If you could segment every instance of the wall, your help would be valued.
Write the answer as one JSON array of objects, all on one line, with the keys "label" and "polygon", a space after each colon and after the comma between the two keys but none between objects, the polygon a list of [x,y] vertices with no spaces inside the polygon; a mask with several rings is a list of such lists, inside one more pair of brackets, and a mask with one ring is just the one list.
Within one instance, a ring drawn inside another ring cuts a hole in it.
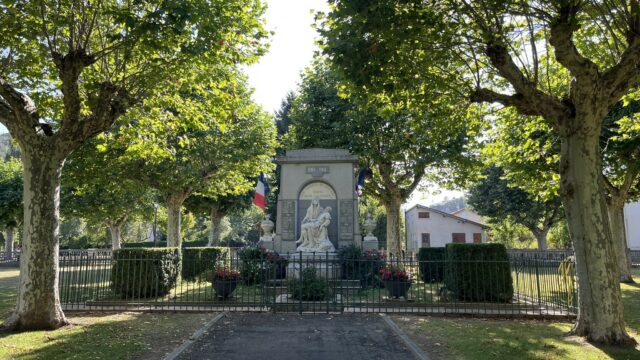
[{"label": "wall", "polygon": [[635,250],[640,250],[640,202],[636,202],[625,205],[624,211],[625,219],[625,225],[628,244],[630,249]]}]

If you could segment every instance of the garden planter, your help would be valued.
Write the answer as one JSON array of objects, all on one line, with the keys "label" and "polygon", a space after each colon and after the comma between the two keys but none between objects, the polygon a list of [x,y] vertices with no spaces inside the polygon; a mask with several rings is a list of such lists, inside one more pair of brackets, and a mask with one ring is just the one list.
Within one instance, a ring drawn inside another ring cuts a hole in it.
[{"label": "garden planter", "polygon": [[407,281],[384,281],[384,286],[388,293],[389,297],[396,298],[402,297],[407,298],[407,292],[411,286],[411,282]]},{"label": "garden planter", "polygon": [[213,287],[215,291],[218,298],[225,299],[229,298],[236,288],[238,284],[239,280],[215,280],[213,283]]}]

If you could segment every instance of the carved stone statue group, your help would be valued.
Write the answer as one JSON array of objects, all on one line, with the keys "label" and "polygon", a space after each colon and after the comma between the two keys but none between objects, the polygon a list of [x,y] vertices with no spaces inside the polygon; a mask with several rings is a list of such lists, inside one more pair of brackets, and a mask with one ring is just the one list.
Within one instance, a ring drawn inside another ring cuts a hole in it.
[{"label": "carved stone statue group", "polygon": [[300,237],[297,242],[297,251],[308,252],[330,252],[335,251],[335,247],[328,238],[328,228],[331,221],[331,207],[322,208],[319,203],[319,198],[313,198],[311,204],[307,210],[306,214],[301,223],[300,229],[301,233]]}]

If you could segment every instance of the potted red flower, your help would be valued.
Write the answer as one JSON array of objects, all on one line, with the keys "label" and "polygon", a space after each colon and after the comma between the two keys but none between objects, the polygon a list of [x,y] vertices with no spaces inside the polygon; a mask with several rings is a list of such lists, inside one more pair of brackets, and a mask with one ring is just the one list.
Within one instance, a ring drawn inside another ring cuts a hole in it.
[{"label": "potted red flower", "polygon": [[389,297],[397,298],[402,297],[407,298],[407,293],[411,285],[411,274],[399,267],[395,266],[388,266],[380,269],[379,271],[380,277],[384,284],[384,285],[388,292]]},{"label": "potted red flower", "polygon": [[237,271],[225,268],[219,268],[214,271],[211,276],[211,281],[213,285],[215,291],[218,297],[222,299],[225,299],[229,298],[236,288],[240,279],[240,273]]}]

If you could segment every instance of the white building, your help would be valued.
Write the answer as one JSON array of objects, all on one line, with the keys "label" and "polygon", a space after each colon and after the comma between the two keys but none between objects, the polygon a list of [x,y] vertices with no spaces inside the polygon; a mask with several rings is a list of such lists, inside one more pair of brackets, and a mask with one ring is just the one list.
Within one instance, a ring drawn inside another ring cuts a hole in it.
[{"label": "white building", "polygon": [[628,245],[631,250],[640,250],[640,202],[636,202],[634,203],[626,204],[624,208],[625,226],[626,233]]},{"label": "white building", "polygon": [[487,240],[486,230],[488,227],[481,223],[473,220],[481,219],[481,217],[468,209],[463,209],[457,212],[462,216],[451,214],[424,206],[418,204],[405,211],[406,246],[408,252],[417,252],[419,248],[426,247],[443,247],[448,243],[485,243]]}]

